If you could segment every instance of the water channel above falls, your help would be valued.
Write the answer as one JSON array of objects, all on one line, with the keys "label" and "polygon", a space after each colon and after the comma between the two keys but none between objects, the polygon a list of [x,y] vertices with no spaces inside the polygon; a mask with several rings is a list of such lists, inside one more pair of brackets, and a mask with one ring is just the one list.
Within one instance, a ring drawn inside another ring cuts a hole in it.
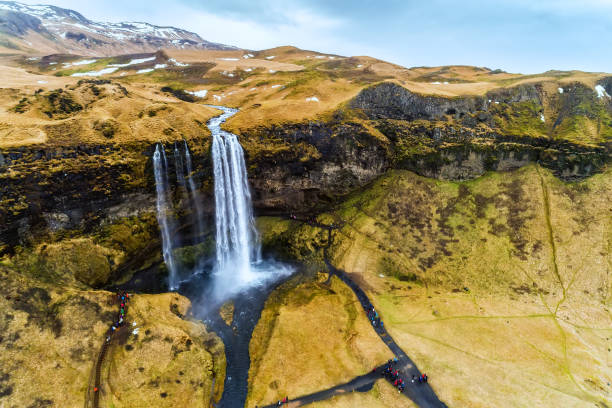
[{"label": "water channel above falls", "polygon": [[[157,146],[153,157],[156,180],[157,204],[163,259],[169,272],[168,283],[160,283],[157,272],[160,264],[138,274],[120,288],[137,292],[157,293],[164,292],[171,288],[191,299],[193,316],[200,319],[224,341],[226,359],[226,375],[222,398],[216,406],[222,408],[244,407],[248,388],[248,373],[250,365],[249,345],[253,331],[260,317],[265,302],[272,290],[295,271],[295,267],[262,258],[258,233],[255,227],[249,186],[243,152],[237,136],[221,129],[221,125],[238,110],[219,106],[211,106],[224,112],[209,120],[207,125],[212,135],[212,156],[215,190],[215,254],[213,259],[201,260],[194,271],[179,271],[172,254],[182,240],[174,230],[170,189],[172,182],[176,181],[176,188],[190,188],[195,213],[200,213],[202,206],[196,202],[198,195],[194,193],[190,156],[188,147],[185,142],[185,158],[182,159],[176,145],[174,154],[176,173],[176,180],[171,180],[168,173],[167,157],[162,145]],[[228,300],[234,303],[234,318],[230,326],[220,317],[219,308]],[[202,229],[201,216],[195,228]],[[185,175],[178,170],[186,169]],[[188,278],[179,280],[178,275]]]}]

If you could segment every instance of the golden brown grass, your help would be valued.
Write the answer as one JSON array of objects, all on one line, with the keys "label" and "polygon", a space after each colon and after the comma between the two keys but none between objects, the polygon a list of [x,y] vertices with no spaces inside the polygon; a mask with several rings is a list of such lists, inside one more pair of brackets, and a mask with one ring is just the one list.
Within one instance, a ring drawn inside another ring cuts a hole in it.
[{"label": "golden brown grass", "polygon": [[[191,125],[196,119],[204,123],[211,113],[203,108],[188,108],[171,96],[158,92],[162,86],[169,85],[195,90],[207,90],[208,94],[201,102],[238,107],[242,110],[227,123],[228,129],[239,132],[256,126],[308,120],[321,119],[347,102],[366,86],[379,81],[393,81],[414,92],[451,97],[467,95],[481,95],[492,89],[526,83],[548,81],[552,90],[560,83],[581,82],[591,86],[606,74],[575,71],[565,72],[551,72],[535,75],[509,74],[476,67],[458,66],[406,68],[370,57],[345,57],[323,54],[291,47],[279,47],[251,53],[254,58],[243,58],[248,52],[241,50],[220,51],[210,50],[164,50],[168,56],[189,64],[213,64],[213,68],[203,73],[200,77],[181,82],[180,77],[163,75],[163,70],[144,75],[110,76],[126,85],[132,95],[128,100],[112,102],[105,100],[92,105],[93,114],[87,110],[76,115],[80,126],[70,125],[71,131],[83,138],[100,142],[90,130],[93,121],[113,118],[121,124],[119,143],[134,140],[175,140],[176,134],[168,137],[163,132],[173,129],[188,135],[198,130]],[[21,68],[8,66],[17,62],[5,60],[0,69],[6,79],[3,86],[20,90],[7,92],[0,110],[0,146],[10,147],[50,141],[44,126],[52,124],[44,115],[18,114],[6,111],[15,106],[21,98],[39,88],[52,89],[74,84],[80,78],[60,77],[30,73]],[[177,120],[165,121],[160,118],[138,121],[135,115],[159,103],[177,107]],[[38,85],[39,80],[47,83]]]},{"label": "golden brown grass", "polygon": [[[611,170],[577,183],[564,183],[542,168],[529,166],[509,173],[492,173],[472,181],[460,183],[427,179],[402,171],[392,172],[351,197],[336,212],[319,217],[326,222],[346,221],[345,227],[336,233],[330,253],[334,263],[348,272],[368,293],[393,337],[429,377],[431,384],[442,400],[450,406],[490,407],[543,406],[609,406],[612,376],[609,339],[612,335],[610,274],[612,270],[610,251],[612,239]],[[288,232],[286,222],[279,222],[280,229],[271,227],[272,219],[265,219],[264,242],[271,242],[273,235],[282,236]],[[300,242],[307,238],[303,233],[300,239],[286,241],[299,254]],[[302,251],[313,250],[303,244]]]},{"label": "golden brown grass", "polygon": [[175,58],[177,61],[185,63],[204,62],[211,62],[215,64],[213,72],[226,71],[231,72],[240,69],[242,70],[250,68],[255,69],[259,68],[266,71],[270,70],[281,71],[298,71],[303,69],[302,66],[290,63],[280,61],[276,58],[269,60],[263,57],[250,58],[246,59],[242,57],[249,52],[240,50],[234,51],[198,50],[172,50],[168,49],[164,51],[171,58]]},{"label": "golden brown grass", "polygon": [[366,393],[360,393],[356,392],[348,394],[337,396],[325,401],[318,402],[308,405],[310,408],[350,408],[357,407],[380,408],[394,407],[397,408],[415,408],[416,406],[411,400],[404,395],[399,394],[397,390],[388,382],[380,379],[374,386],[372,390]]},{"label": "golden brown grass", "polygon": [[[218,114],[217,110],[198,104],[183,102],[149,87],[127,86],[129,94],[125,97],[116,84],[102,85],[97,86],[102,92],[100,97],[92,99],[88,83],[80,86],[73,85],[63,91],[69,94],[85,108],[81,111],[73,114],[49,118],[43,112],[46,108],[44,97],[25,90],[16,93],[5,89],[0,114],[0,147],[8,148],[31,144],[45,144],[63,146],[86,143],[94,144],[171,141],[196,138],[200,139],[210,134],[204,123],[211,117]],[[115,133],[111,138],[105,137],[95,124],[112,119],[117,125]],[[31,102],[26,112],[21,114],[10,111],[24,96]]]},{"label": "golden brown grass", "polygon": [[138,334],[130,336],[124,346],[112,348],[108,363],[103,366],[102,406],[127,407],[174,407],[178,406],[201,407],[209,407],[211,399],[219,399],[223,388],[224,362],[223,346],[214,335],[207,333],[202,323],[181,319],[177,314],[186,315],[190,306],[188,299],[176,294],[164,294],[162,295],[135,295],[129,307],[129,321],[137,323],[130,330],[138,329]]},{"label": "golden brown grass", "polygon": [[348,381],[356,376],[366,373],[392,356],[390,352],[376,334],[368,321],[352,291],[336,278],[331,279],[331,285],[324,284],[327,277],[321,274],[316,281],[309,281],[287,290],[277,290],[267,302],[261,318],[254,332],[250,347],[251,365],[249,372],[249,390],[247,405],[251,406],[271,403],[288,395],[290,398],[314,392]]},{"label": "golden brown grass", "polygon": [[[93,368],[107,331],[117,314],[117,304],[111,301],[114,295],[105,291],[78,290],[68,285],[47,284],[30,278],[4,265],[0,265],[0,273],[3,283],[0,293],[2,340],[0,344],[0,369],[2,377],[3,403],[12,406],[26,407],[52,404],[63,407],[83,407],[87,393],[92,391],[89,387]],[[222,382],[213,382],[213,372],[217,378],[223,378],[225,367],[223,347],[216,337],[207,332],[202,323],[179,318],[178,314],[187,314],[190,304],[186,298],[175,294],[133,296],[128,313],[128,321],[137,323],[125,329],[125,337],[120,335],[115,339],[103,369],[101,393],[101,406],[130,407],[169,406],[193,406],[208,407],[211,398],[221,396]],[[128,333],[138,328],[138,335]],[[164,399],[161,392],[168,393]]]},{"label": "golden brown grass", "polygon": [[[349,81],[341,80],[318,79],[297,88],[284,89],[270,87],[277,85],[286,85],[287,81],[281,80],[270,80],[269,84],[261,87],[238,90],[236,94],[222,100],[223,103],[228,103],[232,106],[241,106],[241,112],[229,120],[226,126],[229,129],[237,132],[244,131],[252,127],[266,125],[272,123],[295,122],[310,119],[315,119],[319,116],[332,111],[342,103],[352,98],[360,91],[361,87]],[[244,100],[240,100],[246,95],[256,95],[251,99],[247,99],[249,104],[240,105]]]}]

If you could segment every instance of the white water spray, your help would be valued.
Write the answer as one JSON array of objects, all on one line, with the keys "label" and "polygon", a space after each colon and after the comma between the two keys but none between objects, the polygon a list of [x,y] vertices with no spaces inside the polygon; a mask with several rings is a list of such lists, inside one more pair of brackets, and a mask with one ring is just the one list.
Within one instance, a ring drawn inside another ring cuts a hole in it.
[{"label": "white water spray", "polygon": [[222,123],[237,112],[237,110],[218,106],[213,106],[225,112],[207,122],[213,138],[212,151],[214,178],[216,238],[216,263],[214,272],[215,296],[220,299],[243,290],[254,285],[258,285],[288,273],[290,269],[261,262],[260,247],[258,235],[253,218],[252,205],[243,151],[236,135],[220,129]]},{"label": "white water spray", "polygon": [[204,235],[204,217],[200,194],[197,188],[193,171],[191,155],[186,141],[184,139],[185,157],[185,162],[187,173],[187,184],[191,199],[194,208],[198,237],[200,240]]},{"label": "white water spray", "polygon": [[167,171],[167,159],[163,145],[157,144],[153,157],[154,171],[156,186],[156,196],[157,218],[160,230],[162,241],[162,250],[163,258],[169,273],[169,287],[171,291],[178,289],[178,279],[175,260],[172,251],[172,243],[171,234],[174,224],[172,216],[171,202],[169,194]]},{"label": "white water spray", "polygon": [[174,150],[175,168],[177,183],[182,186],[186,185],[185,184],[184,166],[183,164],[182,155],[178,146],[176,142],[174,144]]}]

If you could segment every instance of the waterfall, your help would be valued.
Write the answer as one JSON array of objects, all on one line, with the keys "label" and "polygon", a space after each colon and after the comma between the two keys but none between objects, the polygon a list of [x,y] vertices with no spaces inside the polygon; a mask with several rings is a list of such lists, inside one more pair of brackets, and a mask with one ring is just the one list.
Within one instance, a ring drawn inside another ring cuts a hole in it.
[{"label": "waterfall", "polygon": [[252,281],[257,277],[251,267],[253,263],[260,261],[260,246],[253,216],[251,199],[243,151],[236,135],[223,130],[219,127],[226,119],[235,114],[237,110],[221,107],[215,107],[224,111],[223,115],[210,119],[208,126],[213,136],[212,149],[214,180],[216,237],[216,259],[215,276],[222,286],[239,287]]},{"label": "waterfall", "polygon": [[185,184],[184,167],[181,153],[176,142],[175,141],[174,146],[175,169],[176,175],[177,183],[182,186],[186,185]]},{"label": "waterfall", "polygon": [[185,158],[185,162],[187,173],[187,184],[193,206],[193,210],[195,214],[195,222],[197,227],[198,239],[202,239],[204,235],[204,217],[200,194],[199,193],[194,178],[196,177],[193,173],[192,162],[190,152],[186,141],[184,139]]},{"label": "waterfall", "polygon": [[169,273],[169,287],[171,291],[178,289],[178,280],[175,261],[172,251],[172,242],[171,233],[174,223],[172,217],[172,211],[168,183],[167,169],[168,169],[166,154],[163,145],[157,144],[153,157],[154,171],[156,187],[156,198],[157,218],[161,233],[163,258]]},{"label": "waterfall", "polygon": [[[238,110],[214,106],[223,111],[222,115],[210,119],[207,125],[212,135],[212,150],[214,186],[216,239],[215,254],[211,285],[207,288],[213,296],[214,302],[219,302],[255,286],[261,286],[291,273],[293,268],[271,260],[261,261],[261,247],[254,220],[251,197],[243,151],[237,136],[221,129],[221,125],[226,119],[235,114]],[[157,216],[161,237],[163,258],[169,273],[169,287],[172,292],[178,290],[180,285],[195,280],[204,275],[206,259],[199,259],[197,269],[186,279],[180,282],[178,274],[179,265],[174,257],[173,249],[180,246],[176,225],[168,174],[168,159],[163,145],[159,142],[154,150],[153,161],[157,198]],[[179,144],[174,145],[174,158],[177,184],[183,186],[188,197],[198,234],[200,238],[204,236],[204,212],[193,169],[192,158],[186,141],[184,141],[184,157]]]}]

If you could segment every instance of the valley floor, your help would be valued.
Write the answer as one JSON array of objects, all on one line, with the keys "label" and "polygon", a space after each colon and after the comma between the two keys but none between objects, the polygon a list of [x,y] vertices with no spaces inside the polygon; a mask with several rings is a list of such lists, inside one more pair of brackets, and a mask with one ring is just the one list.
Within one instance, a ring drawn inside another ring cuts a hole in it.
[{"label": "valley floor", "polygon": [[[511,173],[491,174],[471,182],[455,183],[427,180],[405,171],[384,177],[350,199],[334,212],[318,220],[341,224],[329,253],[333,263],[344,269],[368,294],[391,335],[428,376],[436,393],[449,407],[511,407],[522,406],[607,407],[612,402],[612,316],[610,312],[610,253],[611,231],[609,172],[576,184],[564,184],[537,167],[528,167]],[[269,344],[254,351],[252,378],[251,399],[264,395],[303,395],[315,388],[337,384],[344,379],[322,367],[335,366],[335,353],[316,353],[316,367],[302,369],[300,378],[315,378],[323,383],[290,382],[291,388],[275,389],[274,382],[284,382],[284,364],[300,352],[312,357],[311,346],[304,345],[299,349],[270,346],[282,338],[289,345],[301,331],[286,330],[287,325],[296,325],[315,336],[320,327],[330,328],[326,313],[307,313],[307,321],[301,311],[313,305],[293,302],[302,297],[298,287],[284,291],[282,308],[273,303],[265,310],[277,317],[268,332],[256,331],[254,341],[263,344],[260,336],[269,339]],[[325,236],[317,227],[265,217],[259,221],[266,242],[284,244],[303,253],[318,251],[304,242],[324,242]],[[342,406],[358,399],[368,400],[379,387],[366,394],[341,396],[320,406]],[[354,353],[359,351],[343,341],[343,333],[328,331],[326,342]],[[329,301],[340,300],[337,293],[328,292]],[[362,354],[371,367],[378,362]],[[367,362],[360,372],[350,372],[354,376],[367,371]],[[419,262],[428,262],[425,273],[419,266]]]}]

